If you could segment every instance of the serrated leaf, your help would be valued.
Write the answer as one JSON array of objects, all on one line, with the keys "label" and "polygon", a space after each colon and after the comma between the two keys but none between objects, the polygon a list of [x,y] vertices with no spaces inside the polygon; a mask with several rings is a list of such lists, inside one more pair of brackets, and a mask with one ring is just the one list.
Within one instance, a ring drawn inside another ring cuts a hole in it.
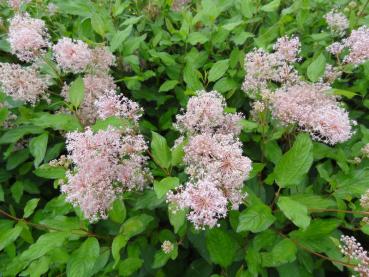
[{"label": "serrated leaf", "polygon": [[159,92],[166,92],[173,89],[178,83],[178,81],[176,80],[169,80],[165,81],[161,86],[160,85]]},{"label": "serrated leaf", "polygon": [[2,250],[17,239],[21,233],[23,228],[20,224],[18,224],[13,228],[9,229],[6,231],[1,233],[0,236],[0,251]]},{"label": "serrated leaf", "polygon": [[208,81],[211,82],[215,81],[222,77],[228,69],[229,65],[229,59],[224,59],[226,60],[221,60],[215,63],[210,70],[208,76]]},{"label": "serrated leaf", "polygon": [[126,217],[126,209],[124,203],[122,199],[116,199],[113,203],[111,208],[109,211],[109,218],[113,221],[117,223],[123,223]]},{"label": "serrated leaf", "polygon": [[307,71],[307,75],[309,79],[313,82],[315,82],[319,80],[323,75],[325,70],[326,62],[326,60],[324,54],[321,54],[308,66]]},{"label": "serrated leaf", "polygon": [[116,32],[112,38],[110,44],[110,50],[113,52],[117,50],[129,36],[132,30],[132,25],[129,25],[128,27],[121,31]]},{"label": "serrated leaf", "polygon": [[274,223],[275,219],[271,212],[271,209],[267,206],[261,203],[257,203],[246,209],[246,210],[242,211],[239,217],[239,224],[237,228],[237,232],[250,231],[256,233],[266,230],[270,226]]},{"label": "serrated leaf", "polygon": [[16,128],[11,129],[5,132],[0,138],[0,144],[8,144],[16,142],[22,138],[26,135],[31,134],[39,134],[44,132],[44,131],[41,127],[26,125],[28,126],[23,126]]},{"label": "serrated leaf", "polygon": [[99,15],[100,14],[94,13],[91,18],[91,24],[94,31],[101,36],[104,36],[106,32],[106,27],[103,18]]},{"label": "serrated leaf", "polygon": [[273,12],[277,10],[279,8],[280,4],[280,0],[274,0],[268,3],[269,4],[264,5],[260,8],[262,11],[269,12]]},{"label": "serrated leaf", "polygon": [[280,208],[287,218],[291,220],[295,225],[303,229],[305,229],[309,226],[311,218],[308,214],[308,212],[307,207],[302,204],[298,202],[293,200],[289,197],[284,196],[280,196],[277,203],[278,207]]},{"label": "serrated leaf", "polygon": [[236,254],[238,247],[237,243],[234,238],[229,235],[229,233],[220,228],[213,228],[208,230],[206,234],[206,245],[211,259],[214,263],[218,264],[224,268],[225,268],[231,265]]},{"label": "serrated leaf", "polygon": [[100,252],[100,248],[99,243],[97,239],[93,237],[89,237],[89,238],[85,240],[81,246],[70,256],[67,266],[66,271],[68,277],[88,277],[92,276],[92,271],[96,262]]},{"label": "serrated leaf", "polygon": [[31,122],[35,125],[44,128],[51,128],[55,130],[74,131],[79,131],[83,130],[83,128],[81,124],[76,117],[70,114],[53,114],[45,113],[41,115],[31,119]]},{"label": "serrated leaf", "polygon": [[206,43],[209,39],[209,38],[202,33],[200,32],[194,32],[190,33],[187,40],[191,45],[202,44]]},{"label": "serrated leaf", "polygon": [[76,108],[78,108],[83,101],[84,97],[85,90],[84,83],[82,77],[79,77],[73,81],[70,86],[68,94],[68,99],[71,104]]},{"label": "serrated leaf", "polygon": [[11,187],[10,189],[12,196],[15,201],[15,202],[19,204],[21,198],[23,194],[24,189],[23,182],[21,181],[16,181]]},{"label": "serrated leaf", "polygon": [[130,218],[125,221],[121,228],[121,234],[122,234],[128,238],[126,239],[128,239],[141,233],[145,230],[148,225],[153,219],[153,217],[145,214],[140,214],[142,215],[135,216]]},{"label": "serrated leaf", "polygon": [[171,164],[171,152],[169,147],[168,147],[166,139],[162,136],[155,132],[152,132],[151,150],[154,161],[161,167],[165,169],[169,168]]},{"label": "serrated leaf", "polygon": [[30,200],[26,203],[26,205],[24,209],[24,213],[23,218],[28,218],[34,211],[37,206],[40,199],[39,198],[35,198]]},{"label": "serrated leaf", "polygon": [[66,169],[63,167],[54,167],[47,164],[45,164],[33,171],[35,175],[43,178],[50,179],[60,179],[65,177]]},{"label": "serrated leaf", "polygon": [[179,179],[176,177],[167,177],[158,182],[154,182],[154,190],[156,194],[159,199],[166,195],[167,192],[172,189],[176,188],[179,184]]},{"label": "serrated leaf", "polygon": [[143,264],[143,260],[142,260],[138,258],[128,258],[119,263],[119,276],[130,276],[136,271],[140,268],[141,268]]},{"label": "serrated leaf", "polygon": [[37,168],[43,160],[45,156],[46,151],[48,142],[48,133],[44,133],[32,139],[31,140],[29,144],[30,153],[32,154],[35,159],[34,162],[34,166]]},{"label": "serrated leaf", "polygon": [[121,234],[119,234],[113,239],[112,246],[112,255],[114,259],[115,263],[114,262],[114,267],[117,265],[120,260],[120,250],[127,244],[128,240],[126,236]]},{"label": "serrated leaf", "polygon": [[270,253],[263,253],[262,256],[262,262],[263,266],[268,267],[274,267],[279,266],[283,264],[290,263],[296,260],[296,254],[297,250],[296,246],[292,241],[288,239],[284,239],[275,245]]},{"label": "serrated leaf", "polygon": [[312,143],[310,138],[308,134],[303,133],[298,135],[291,149],[286,153],[282,157],[278,162],[275,167],[274,172],[276,181],[279,187],[287,187],[293,185],[297,185],[300,181],[301,177],[306,174],[309,170],[312,164],[313,160]]},{"label": "serrated leaf", "polygon": [[174,228],[174,232],[177,233],[180,229],[186,222],[186,212],[187,211],[183,210],[174,211],[173,206],[174,205],[169,205],[168,208],[168,214],[169,220],[171,224]]}]

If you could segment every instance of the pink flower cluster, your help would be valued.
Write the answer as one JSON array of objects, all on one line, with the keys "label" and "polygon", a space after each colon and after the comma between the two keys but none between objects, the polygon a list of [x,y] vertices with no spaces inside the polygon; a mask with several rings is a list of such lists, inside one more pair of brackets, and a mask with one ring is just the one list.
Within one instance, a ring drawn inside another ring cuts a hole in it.
[{"label": "pink flower cluster", "polygon": [[30,2],[32,1],[30,0],[8,0],[8,4],[11,8],[15,10],[19,10],[21,6]]},{"label": "pink flower cluster", "polygon": [[172,4],[171,9],[176,12],[180,12],[185,6],[186,5],[191,1],[189,0],[174,0]]},{"label": "pink flower cluster", "polygon": [[59,66],[64,70],[68,72],[77,73],[84,72],[89,69],[92,73],[105,73],[110,70],[108,69],[115,64],[115,56],[105,47],[98,47],[91,50],[87,44],[80,40],[73,40],[67,37],[58,40],[56,45],[53,46],[54,56]]},{"label": "pink flower cluster", "polygon": [[212,133],[214,132],[239,134],[241,130],[241,126],[239,122],[242,118],[242,114],[227,114],[223,112],[226,104],[222,95],[215,91],[205,92],[207,91],[198,91],[196,97],[191,97],[188,102],[187,107],[187,111],[183,114],[176,117],[177,122],[174,126],[182,133],[188,133],[192,134],[203,133]]},{"label": "pink flower cluster", "polygon": [[[116,90],[116,86],[113,79],[110,75],[106,74],[92,75],[94,74],[86,74],[83,79],[84,83],[85,92],[83,101],[77,112],[79,118],[84,125],[90,125],[94,123],[99,116],[96,108],[95,103],[98,99],[106,94]],[[69,85],[65,84],[62,90],[62,95],[68,100]]]},{"label": "pink flower cluster", "polygon": [[67,148],[73,167],[67,174],[68,183],[61,185],[61,191],[66,194],[66,200],[81,208],[86,218],[93,222],[106,217],[109,209],[113,201],[123,192],[129,190],[142,190],[149,182],[151,178],[149,171],[145,167],[147,158],[142,153],[147,150],[147,145],[142,136],[131,133],[123,133],[120,131],[109,128],[105,131],[101,130],[95,133],[91,129],[87,128],[85,132],[73,132],[67,134]]},{"label": "pink flower cluster", "polygon": [[333,10],[332,10],[324,16],[325,19],[331,31],[339,35],[343,35],[348,28],[349,26],[349,22],[345,15],[337,11]]},{"label": "pink flower cluster", "polygon": [[70,38],[64,37],[58,41],[56,45],[53,46],[54,56],[58,64],[63,70],[68,71],[75,73],[79,73],[85,71],[87,67],[91,60],[91,51],[86,43],[85,43],[80,40],[75,41]]},{"label": "pink flower cluster", "polygon": [[342,235],[344,236],[341,236],[341,241],[342,245],[340,247],[342,254],[346,256],[350,261],[353,261],[357,263],[356,267],[353,269],[360,274],[358,276],[365,277],[369,276],[369,259],[367,251],[363,249],[361,245],[354,237],[346,236]]},{"label": "pink flower cluster", "polygon": [[350,36],[344,39],[340,42],[335,42],[331,44],[331,45],[327,47],[327,51],[334,55],[339,55],[344,49],[348,49],[348,54],[343,58],[343,62],[352,64],[359,65],[365,62],[369,59],[369,51],[367,46],[369,42],[369,27],[365,26],[361,26],[360,28],[351,32]]},{"label": "pink flower cluster", "polygon": [[111,116],[124,117],[128,118],[136,122],[139,120],[143,112],[142,108],[135,102],[131,101],[126,97],[122,95],[117,95],[114,91],[110,91],[110,92],[102,96],[94,103],[97,108],[97,113],[99,118],[105,119]]},{"label": "pink flower cluster", "polygon": [[339,103],[334,95],[329,95],[327,91],[330,88],[321,84],[312,84],[301,82],[292,86],[285,86],[275,91],[271,101],[272,113],[275,118],[285,124],[297,124],[303,130],[307,131],[315,139],[332,145],[346,141],[351,138],[353,132],[352,127],[353,122],[349,119],[347,111],[340,107]]},{"label": "pink flower cluster", "polygon": [[31,104],[35,104],[40,98],[46,98],[47,96],[46,92],[48,85],[47,86],[48,80],[45,76],[41,76],[37,70],[34,66],[23,67],[17,64],[0,63],[0,81],[1,87],[6,94],[14,99],[26,102]]},{"label": "pink flower cluster", "polygon": [[247,194],[242,192],[243,184],[251,169],[251,160],[243,155],[241,142],[236,138],[240,131],[239,122],[242,118],[240,114],[224,114],[225,100],[220,94],[214,91],[208,92],[200,91],[197,96],[191,97],[188,103],[186,113],[177,116],[177,128],[184,134],[188,135],[188,143],[184,148],[185,154],[184,161],[189,179],[188,183],[180,187],[175,191],[170,191],[167,196],[167,201],[175,204],[175,209],[189,209],[188,219],[198,228],[213,227],[217,225],[219,219],[227,216],[228,204],[230,204],[232,209],[237,209]]},{"label": "pink flower cluster", "polygon": [[28,62],[34,61],[37,58],[42,54],[45,53],[45,50],[49,45],[47,29],[43,20],[31,18],[26,12],[25,14],[16,14],[10,21],[8,40],[10,44],[11,52],[17,56],[20,60]]},{"label": "pink flower cluster", "polygon": [[261,49],[256,49],[246,55],[244,65],[246,73],[245,79],[241,88],[252,97],[255,97],[257,93],[268,88],[270,82],[284,83],[288,84],[297,82],[299,79],[297,72],[293,66],[294,62],[298,61],[298,55],[300,51],[300,43],[298,37],[287,38],[286,36],[278,39],[272,49],[276,50],[272,53],[268,53]]}]

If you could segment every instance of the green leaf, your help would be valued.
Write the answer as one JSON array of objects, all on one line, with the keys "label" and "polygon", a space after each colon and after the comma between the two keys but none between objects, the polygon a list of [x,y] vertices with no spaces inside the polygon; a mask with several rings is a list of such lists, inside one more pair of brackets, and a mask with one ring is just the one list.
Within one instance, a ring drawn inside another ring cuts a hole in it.
[{"label": "green leaf", "polygon": [[177,234],[180,229],[186,222],[186,212],[185,210],[173,211],[173,205],[169,205],[168,208],[168,214],[169,220],[171,224],[174,228],[174,232]]},{"label": "green leaf", "polygon": [[143,214],[136,216],[132,217],[125,221],[121,228],[121,234],[122,234],[128,238],[126,239],[128,239],[143,232],[151,221],[153,220],[153,217],[145,214]]},{"label": "green leaf", "polygon": [[34,159],[34,164],[36,168],[40,165],[43,160],[44,159],[47,148],[48,140],[48,133],[44,133],[32,139],[29,144],[30,153],[34,156],[35,160]]},{"label": "green leaf", "polygon": [[352,99],[355,95],[356,97],[357,93],[347,90],[333,88],[333,89],[330,90],[336,95],[343,96],[349,99]]},{"label": "green leaf", "polygon": [[84,97],[84,89],[85,91],[84,82],[82,78],[83,77],[79,77],[76,79],[71,83],[68,95],[68,98],[71,104],[76,108],[78,108],[83,101]]},{"label": "green leaf", "polygon": [[234,238],[230,236],[228,232],[220,228],[213,228],[208,230],[206,234],[206,245],[209,252],[210,257],[213,262],[225,268],[231,265],[236,254],[238,247],[237,243]]},{"label": "green leaf", "polygon": [[269,207],[261,203],[257,203],[243,211],[241,213],[239,217],[239,224],[237,228],[237,232],[248,231],[252,231],[250,232],[257,233],[263,231],[270,227],[275,221],[275,217],[273,216]]},{"label": "green leaf", "polygon": [[30,156],[29,149],[26,148],[15,152],[11,154],[7,160],[6,165],[6,170],[9,170],[7,171],[14,169],[20,165],[27,160]]},{"label": "green leaf", "polygon": [[109,218],[113,221],[117,223],[123,223],[126,217],[126,209],[124,203],[122,199],[117,199],[113,202],[112,207],[109,212]]},{"label": "green leaf", "polygon": [[4,191],[2,186],[0,183],[0,202],[3,202],[4,200]]},{"label": "green leaf", "polygon": [[277,203],[278,206],[286,216],[289,219],[297,226],[303,229],[305,229],[310,225],[310,221],[311,219],[308,213],[307,207],[302,204],[298,202],[293,200],[289,197],[284,196],[280,196]]},{"label": "green leaf", "polygon": [[21,233],[23,229],[22,225],[18,224],[13,228],[7,230],[7,231],[0,233],[0,251],[2,250],[17,239]]},{"label": "green leaf", "polygon": [[138,258],[127,258],[119,264],[119,276],[130,276],[136,271],[141,268],[143,264],[143,260],[142,260]]},{"label": "green leaf", "polygon": [[132,30],[132,25],[129,25],[128,27],[121,31],[116,32],[112,38],[110,44],[110,50],[113,52],[117,50],[129,36]]},{"label": "green leaf", "polygon": [[91,24],[94,31],[101,36],[104,36],[106,32],[106,27],[103,18],[99,15],[100,14],[94,13],[91,18]]},{"label": "green leaf", "polygon": [[286,187],[299,184],[301,179],[309,170],[312,164],[313,160],[312,143],[310,138],[308,134],[303,133],[298,135],[291,149],[286,153],[282,157],[276,165],[274,171],[276,181],[279,187]]},{"label": "green leaf", "polygon": [[262,11],[269,12],[273,12],[275,11],[279,8],[280,4],[280,0],[274,0],[269,3],[265,5],[264,5],[260,8]]},{"label": "green leaf", "polygon": [[51,128],[55,130],[74,131],[80,131],[84,129],[76,117],[70,114],[55,114],[43,113],[43,114],[37,117],[31,119],[31,122],[35,125],[44,128]]},{"label": "green leaf", "polygon": [[22,138],[26,135],[31,134],[39,134],[44,132],[44,131],[41,127],[26,125],[28,126],[24,126],[16,128],[11,129],[5,132],[0,138],[0,144],[8,144],[16,142]]},{"label": "green leaf", "polygon": [[228,69],[229,65],[229,59],[224,59],[226,60],[221,60],[215,63],[210,70],[209,73],[208,77],[208,81],[211,82],[215,81],[222,77]]},{"label": "green leaf", "polygon": [[275,245],[270,253],[262,253],[262,262],[263,266],[268,267],[274,267],[279,266],[283,264],[290,263],[296,260],[296,254],[297,250],[296,246],[292,241],[288,239],[284,239]]},{"label": "green leaf", "polygon": [[28,268],[20,274],[23,276],[24,273],[29,273],[30,277],[39,277],[41,276],[49,270],[50,260],[50,258],[45,256],[37,260],[32,262]]},{"label": "green leaf", "polygon": [[40,236],[37,241],[21,254],[16,257],[7,267],[6,275],[14,276],[31,262],[43,256],[49,252],[53,250],[62,246],[68,234],[63,232],[50,232]]},{"label": "green leaf", "polygon": [[100,130],[105,130],[109,128],[110,127],[114,127],[120,129],[125,129],[131,127],[132,127],[132,123],[130,120],[119,117],[113,116],[112,116],[103,120],[99,119],[100,120],[97,120],[95,124],[91,126],[91,129],[95,132],[99,131]]},{"label": "green leaf", "polygon": [[176,80],[169,80],[165,81],[161,86],[160,85],[159,92],[166,92],[172,90],[178,83],[178,81]]},{"label": "green leaf", "polygon": [[47,164],[45,164],[33,171],[35,175],[46,179],[60,179],[65,177],[66,169],[63,167],[53,167]]},{"label": "green leaf", "polygon": [[10,188],[12,196],[15,201],[15,202],[19,204],[21,198],[23,194],[24,189],[22,181],[16,181]]},{"label": "green leaf", "polygon": [[26,205],[24,209],[24,213],[23,218],[28,218],[34,211],[37,206],[40,199],[39,198],[35,198],[30,200],[26,203]]},{"label": "green leaf", "polygon": [[322,53],[308,66],[307,71],[307,75],[309,79],[313,82],[315,82],[319,80],[319,78],[323,76],[325,69],[326,64],[326,60],[324,54]]},{"label": "green leaf", "polygon": [[200,32],[194,32],[190,33],[187,40],[191,45],[202,44],[206,43],[209,39],[209,38],[202,33]]},{"label": "green leaf", "polygon": [[[173,249],[170,253],[166,253],[161,249],[155,252],[154,259],[152,266],[152,268],[156,269],[159,268],[163,267],[168,261],[170,259],[174,260],[177,258],[178,254],[178,247],[177,243],[172,243],[173,245]],[[170,240],[168,241],[175,240],[175,238],[171,231],[169,237],[171,235],[174,237],[170,238],[166,237],[165,239],[161,238],[161,241],[166,240]]]},{"label": "green leaf", "polygon": [[155,181],[154,184],[154,190],[156,194],[159,199],[166,195],[167,192],[172,189],[176,188],[179,184],[179,179],[176,177],[166,177],[159,182]]},{"label": "green leaf", "polygon": [[128,241],[127,237],[125,235],[119,234],[113,239],[112,246],[112,255],[114,259],[115,263],[114,262],[114,267],[117,265],[120,260],[120,250],[124,247],[125,247]]},{"label": "green leaf", "polygon": [[152,132],[152,137],[151,146],[152,156],[155,162],[161,167],[165,169],[169,169],[171,162],[171,153],[166,140],[164,137],[155,132]]},{"label": "green leaf", "polygon": [[89,238],[85,240],[81,246],[70,256],[67,266],[66,271],[68,277],[87,277],[92,276],[92,272],[94,265],[97,260],[99,256],[100,250],[99,243],[97,239],[93,237],[89,237]]}]

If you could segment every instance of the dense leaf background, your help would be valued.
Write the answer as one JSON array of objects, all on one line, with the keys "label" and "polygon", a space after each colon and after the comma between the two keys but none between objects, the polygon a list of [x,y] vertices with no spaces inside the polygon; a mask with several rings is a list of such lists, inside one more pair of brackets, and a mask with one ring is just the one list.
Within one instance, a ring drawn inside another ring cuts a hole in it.
[{"label": "dense leaf background", "polygon": [[[369,99],[367,95],[369,84],[369,62],[347,72],[333,86],[350,112],[350,117],[357,120],[356,133],[350,141],[333,147],[312,141],[307,134],[287,130],[272,122],[255,122],[250,116],[250,99],[240,90],[244,75],[243,62],[245,54],[257,46],[270,50],[277,37],[296,34],[302,42],[302,60],[297,70],[309,80],[316,81],[321,77],[326,63],[332,59],[324,50],[334,39],[328,30],[323,16],[334,7],[344,11],[353,29],[369,23],[367,1],[323,0],[211,0],[193,1],[178,12],[171,10],[171,0],[126,1],[122,0],[56,0],[57,12],[53,15],[47,11],[48,1],[34,0],[26,8],[32,16],[46,20],[53,42],[64,36],[80,39],[92,45],[107,45],[117,57],[117,65],[113,70],[113,75],[123,94],[140,103],[145,110],[140,129],[151,144],[150,168],[155,178],[152,188],[139,193],[131,191],[114,203],[108,219],[90,225],[78,209],[66,203],[59,189],[59,179],[64,178],[65,168],[49,167],[48,162],[66,153],[63,134],[72,130],[81,130],[82,126],[75,116],[54,113],[64,104],[60,92],[60,83],[73,81],[70,102],[76,108],[84,98],[79,95],[81,80],[67,75],[61,78],[53,70],[54,62],[43,70],[54,77],[51,103],[42,102],[34,107],[13,101],[2,93],[1,100],[11,105],[0,109],[0,121],[4,123],[10,111],[18,116],[15,127],[1,129],[0,140],[0,272],[6,276],[163,276],[350,276],[339,248],[340,234],[353,235],[369,249],[369,227],[360,221],[364,215],[358,200],[369,187],[369,162],[367,158],[356,164],[353,158],[361,156],[360,150],[369,140]],[[165,200],[166,192],[185,181],[182,162],[183,151],[179,148],[170,149],[179,134],[173,127],[175,116],[198,89],[216,90],[226,97],[230,113],[236,111],[245,113],[241,138],[245,153],[253,162],[253,172],[244,185],[249,195],[240,211],[232,211],[218,229],[196,230],[186,221],[184,212],[171,213]],[[0,10],[4,22],[1,26],[0,62],[18,62],[10,53],[7,41],[7,20],[14,14],[3,1]],[[161,250],[161,245],[166,239],[174,243],[174,250],[168,255]],[[22,140],[26,146],[19,150],[15,145]]]}]

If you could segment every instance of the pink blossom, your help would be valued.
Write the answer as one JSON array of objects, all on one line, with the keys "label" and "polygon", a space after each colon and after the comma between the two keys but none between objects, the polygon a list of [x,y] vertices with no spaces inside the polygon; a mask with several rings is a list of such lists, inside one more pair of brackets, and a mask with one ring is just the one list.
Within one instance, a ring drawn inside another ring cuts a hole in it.
[{"label": "pink blossom", "polygon": [[190,1],[191,0],[174,0],[172,4],[171,9],[176,12],[180,12]]},{"label": "pink blossom", "polygon": [[237,135],[241,129],[239,121],[243,118],[240,114],[227,114],[224,112],[225,100],[222,95],[215,91],[208,92],[204,91],[198,91],[195,97],[191,97],[188,103],[186,112],[181,115],[177,115],[177,122],[175,126],[180,132],[184,133],[186,132],[191,133],[208,132],[212,133],[217,132],[233,132]]},{"label": "pink blossom", "polygon": [[27,4],[32,1],[30,0],[8,0],[8,4],[11,8],[15,10],[19,10],[22,5]]},{"label": "pink blossom", "polygon": [[[84,125],[89,125],[94,123],[98,117],[98,110],[95,105],[95,103],[98,99],[106,94],[114,93],[115,89],[117,88],[114,82],[114,80],[110,75],[102,74],[99,75],[87,74],[83,79],[84,82],[85,92],[83,101],[77,112],[79,117]],[[62,95],[68,100],[69,86],[65,85],[62,91]]]},{"label": "pink blossom", "polygon": [[47,98],[48,79],[40,75],[36,68],[32,66],[27,67],[23,67],[17,64],[0,63],[0,83],[2,88],[7,95],[12,97],[13,99],[23,101],[31,104],[35,104],[40,98]]},{"label": "pink blossom", "polygon": [[352,260],[357,263],[356,267],[353,269],[358,272],[360,277],[365,277],[369,276],[369,259],[367,251],[363,249],[363,248],[359,242],[353,237],[343,235],[342,237],[341,235],[341,243],[342,243],[340,247],[342,254],[346,256],[349,260]]},{"label": "pink blossom", "polygon": [[332,31],[333,32],[341,35],[345,33],[349,26],[349,22],[345,15],[341,13],[334,10],[332,10],[324,16],[325,19],[329,27]]},{"label": "pink blossom", "polygon": [[353,132],[352,129],[354,122],[349,119],[348,114],[339,104],[334,96],[328,94],[327,91],[330,88],[319,84],[310,84],[302,82],[293,86],[282,87],[276,91],[272,99],[272,112],[274,117],[285,124],[296,124],[302,129],[308,132],[315,139],[332,145],[346,141],[351,138]]},{"label": "pink blossom", "polygon": [[42,54],[45,53],[45,49],[49,46],[47,29],[45,25],[45,22],[39,19],[34,19],[29,16],[26,12],[25,14],[18,14],[13,17],[10,21],[8,40],[10,44],[11,52],[17,56],[20,60],[28,62],[33,61]]},{"label": "pink blossom", "polygon": [[105,73],[109,71],[109,68],[115,65],[116,58],[115,57],[108,49],[107,47],[98,47],[91,50],[91,60],[90,65],[93,70],[97,72],[100,72]]},{"label": "pink blossom", "polygon": [[333,43],[325,49],[327,50],[327,51],[333,55],[338,55],[344,50],[345,46],[344,44],[337,42],[335,42]]},{"label": "pink blossom", "polygon": [[143,156],[143,152],[148,148],[142,136],[132,134],[126,138],[120,131],[110,128],[94,133],[91,129],[87,128],[85,132],[73,132],[67,134],[67,149],[69,153],[68,158],[72,163],[72,167],[67,174],[68,183],[61,185],[61,191],[66,194],[66,200],[81,208],[86,218],[93,222],[107,217],[107,212],[110,208],[113,201],[119,197],[123,191],[136,189],[141,190],[152,180],[149,171],[145,168],[147,158]]},{"label": "pink blossom", "polygon": [[189,183],[184,187],[180,187],[177,193],[169,192],[168,196],[168,201],[177,204],[179,209],[189,209],[190,211],[187,217],[194,225],[197,229],[201,228],[202,230],[206,226],[211,228],[218,225],[218,219],[226,217],[227,211],[227,200],[219,189],[210,181],[205,179],[200,181],[195,184]]},{"label": "pink blossom", "polygon": [[295,37],[289,38],[286,36],[279,38],[273,47],[277,56],[282,60],[286,60],[288,62],[296,62],[298,59],[298,53],[299,55],[301,45],[298,37]]},{"label": "pink blossom", "polygon": [[287,38],[286,36],[278,39],[273,48],[276,52],[272,53],[268,53],[261,49],[256,49],[245,56],[244,66],[246,73],[242,88],[249,96],[255,98],[260,91],[267,89],[270,82],[275,82],[283,84],[290,84],[295,83],[300,79],[292,64],[300,59],[297,56],[300,51],[300,43],[298,37]]},{"label": "pink blossom", "polygon": [[189,176],[189,182],[176,190],[168,193],[167,201],[174,204],[177,209],[189,209],[188,219],[198,228],[213,227],[217,225],[218,219],[226,217],[228,202],[235,211],[243,201],[246,196],[242,191],[243,185],[251,170],[251,160],[243,155],[241,142],[235,137],[242,131],[239,126],[242,114],[224,114],[225,99],[215,91],[209,92],[201,91],[189,99],[186,112],[177,116],[177,127],[183,134],[175,144],[181,144],[186,142],[183,136],[187,136],[188,144],[184,146],[185,155],[183,161],[186,166],[185,171]]},{"label": "pink blossom", "polygon": [[68,71],[75,73],[83,72],[90,63],[91,61],[91,51],[86,43],[85,43],[80,40],[73,40],[69,38],[65,37],[58,41],[56,45],[53,46],[54,56],[58,64],[63,70]]},{"label": "pink blossom", "polygon": [[137,103],[130,100],[122,95],[117,95],[114,91],[110,91],[110,92],[103,95],[94,103],[97,108],[97,113],[100,119],[105,119],[111,116],[115,116],[119,117],[128,118],[136,122],[138,121],[141,116],[143,111]]},{"label": "pink blossom", "polygon": [[369,58],[369,50],[368,46],[369,42],[369,27],[365,26],[362,26],[356,30],[353,30],[348,38],[344,40],[344,44],[349,50],[349,54],[344,58],[344,62],[347,63],[351,63],[357,65],[361,64],[368,60]]}]

